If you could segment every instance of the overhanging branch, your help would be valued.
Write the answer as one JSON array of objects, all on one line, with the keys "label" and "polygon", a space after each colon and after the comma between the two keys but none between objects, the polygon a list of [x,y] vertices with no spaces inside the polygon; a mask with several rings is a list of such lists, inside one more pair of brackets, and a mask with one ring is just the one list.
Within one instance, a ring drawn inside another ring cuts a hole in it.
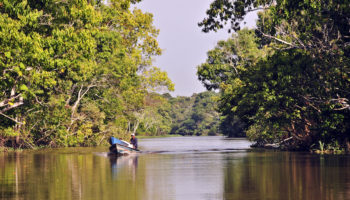
[{"label": "overhanging branch", "polygon": [[0,116],[1,115],[19,124],[23,124],[24,123],[20,122],[13,118],[7,115],[2,112],[0,112]]}]

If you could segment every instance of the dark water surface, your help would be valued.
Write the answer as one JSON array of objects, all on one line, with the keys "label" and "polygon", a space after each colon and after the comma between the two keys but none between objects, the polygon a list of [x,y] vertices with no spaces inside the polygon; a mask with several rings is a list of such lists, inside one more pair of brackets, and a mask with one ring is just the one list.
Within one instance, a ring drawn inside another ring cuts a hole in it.
[{"label": "dark water surface", "polygon": [[107,147],[91,148],[71,148],[35,151],[27,151],[19,153],[0,153],[0,199],[31,199],[35,200],[58,199],[86,199],[96,200],[100,199],[137,200],[170,200],[174,199],[193,200],[229,199],[236,200],[254,199],[259,200],[294,200],[298,199],[317,200],[327,199],[334,200],[350,199],[350,156],[346,155],[334,156],[323,156],[306,153],[263,151],[256,151],[249,148],[250,143],[243,139],[226,139],[222,137],[178,137],[174,138],[156,138],[139,140],[139,146],[144,152],[140,154],[113,158],[107,157]]}]

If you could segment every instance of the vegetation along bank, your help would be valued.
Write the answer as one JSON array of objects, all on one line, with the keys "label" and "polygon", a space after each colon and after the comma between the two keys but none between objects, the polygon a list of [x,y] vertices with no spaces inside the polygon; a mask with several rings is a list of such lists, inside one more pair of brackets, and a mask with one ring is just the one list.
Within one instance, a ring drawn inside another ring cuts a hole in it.
[{"label": "vegetation along bank", "polygon": [[[207,12],[207,16],[199,25],[204,32],[215,31],[219,29],[228,27],[230,31],[236,31],[229,40],[219,42],[213,50],[209,51],[207,61],[198,67],[198,77],[208,90],[220,90],[219,107],[220,115],[230,124],[238,118],[244,125],[243,129],[249,139],[255,141],[257,146],[265,146],[271,144],[285,149],[302,150],[318,149],[334,151],[350,149],[350,56],[350,0],[323,1],[313,0],[268,0],[264,1],[254,0],[250,1],[240,0],[214,0]],[[246,14],[254,11],[259,13],[256,28],[249,30],[240,28]]]}]

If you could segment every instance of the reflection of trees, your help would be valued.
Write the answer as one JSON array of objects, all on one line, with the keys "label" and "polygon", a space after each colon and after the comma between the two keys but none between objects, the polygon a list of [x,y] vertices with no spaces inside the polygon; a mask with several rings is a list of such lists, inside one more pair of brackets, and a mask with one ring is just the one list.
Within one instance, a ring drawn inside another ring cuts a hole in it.
[{"label": "reflection of trees", "polygon": [[[161,159],[152,156],[126,157],[114,161],[117,166],[116,176],[113,176],[112,166],[114,162],[106,157],[96,155],[90,152],[86,153],[78,151],[74,152],[63,152],[63,150],[41,152],[26,152],[4,156],[0,156],[0,198],[9,199],[69,199],[157,199],[165,199],[158,197],[171,193],[175,193],[172,188],[166,188],[163,184],[170,180],[177,180],[173,173],[178,166],[186,166],[185,161],[173,163],[173,155],[162,155]],[[223,154],[225,158],[224,176],[224,199],[284,199],[309,199],[313,200],[332,199],[342,200],[350,197],[349,185],[350,181],[350,156],[322,156],[306,154],[282,152],[264,152],[254,153],[247,153]],[[201,179],[209,185],[211,180]],[[204,174],[198,170],[199,175]],[[212,166],[206,166],[209,170]]]},{"label": "reflection of trees", "polygon": [[113,179],[117,179],[119,173],[123,173],[123,171],[127,170],[130,177],[132,177],[133,180],[136,180],[138,163],[138,155],[130,155],[126,156],[110,156],[109,159],[111,166],[111,174],[113,178]]},{"label": "reflection of trees", "polygon": [[348,168],[350,165],[350,161],[349,157],[337,156],[329,156],[321,157],[316,155],[282,152],[266,152],[262,153],[250,153],[245,157],[241,159],[236,159],[231,155],[226,158],[225,178],[224,182],[225,184],[224,193],[225,199],[257,199],[261,200],[268,199],[326,199],[348,199],[350,195],[349,183],[350,179],[350,172]]},{"label": "reflection of trees", "polygon": [[4,155],[0,157],[0,197],[3,198],[13,197],[15,199],[19,199],[18,194],[20,193],[19,188],[18,180],[19,178],[18,174],[19,174],[21,169],[19,169],[17,164],[20,164],[20,160],[18,157],[18,153],[15,153],[10,156],[5,155],[5,152]]},{"label": "reflection of trees", "polygon": [[120,172],[117,179],[113,179],[110,162],[106,157],[96,155],[92,153],[59,152],[59,150],[40,153],[21,153],[17,155],[9,156],[0,156],[0,196],[9,199],[79,199],[141,199],[146,194],[145,187],[144,170],[145,163],[138,164],[138,158],[132,158],[124,165],[119,168]]}]

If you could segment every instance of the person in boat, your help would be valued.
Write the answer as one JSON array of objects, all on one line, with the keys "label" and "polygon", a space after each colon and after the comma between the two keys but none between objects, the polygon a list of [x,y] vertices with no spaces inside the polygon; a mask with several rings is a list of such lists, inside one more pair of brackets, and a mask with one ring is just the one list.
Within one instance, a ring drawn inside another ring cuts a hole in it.
[{"label": "person in boat", "polygon": [[136,138],[134,133],[132,134],[131,135],[130,143],[133,145],[134,149],[137,149],[138,147],[138,145],[137,138]]}]

